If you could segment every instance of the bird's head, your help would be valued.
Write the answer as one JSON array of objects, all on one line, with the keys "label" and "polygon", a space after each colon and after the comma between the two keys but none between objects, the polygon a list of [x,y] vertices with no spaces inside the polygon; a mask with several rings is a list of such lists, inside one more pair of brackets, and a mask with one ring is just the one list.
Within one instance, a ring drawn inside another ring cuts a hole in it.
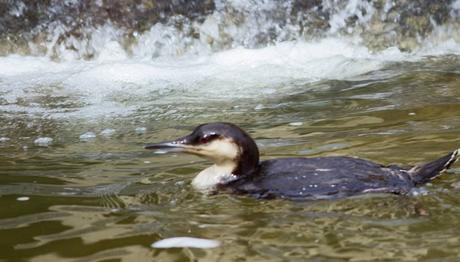
[{"label": "bird's head", "polygon": [[203,124],[195,128],[191,134],[171,141],[144,145],[146,149],[161,150],[167,153],[172,152],[180,152],[192,154],[202,157],[211,161],[217,166],[226,165],[234,165],[234,169],[232,173],[237,176],[247,174],[253,171],[258,166],[259,160],[259,152],[256,144],[252,138],[244,131],[234,124],[221,122],[217,123],[211,123]]}]

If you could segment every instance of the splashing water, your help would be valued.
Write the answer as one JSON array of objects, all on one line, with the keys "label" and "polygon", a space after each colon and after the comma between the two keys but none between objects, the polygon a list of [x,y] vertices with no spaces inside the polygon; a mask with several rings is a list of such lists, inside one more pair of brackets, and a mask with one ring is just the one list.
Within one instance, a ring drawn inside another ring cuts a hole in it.
[{"label": "splashing water", "polygon": [[[460,127],[460,25],[460,0],[434,1],[294,0],[284,1],[202,0],[27,1],[0,1],[0,74],[0,204],[4,209],[0,212],[1,260],[73,261],[118,260],[172,261],[267,260],[387,260],[408,261],[429,260],[458,261],[459,226],[458,167],[405,197],[394,196],[370,197],[311,203],[296,203],[280,200],[264,201],[226,194],[204,196],[190,189],[190,179],[209,164],[190,156],[145,152],[143,144],[180,137],[203,122],[228,121],[240,125],[256,139],[262,158],[346,155],[369,159],[383,164],[414,165],[432,160],[458,147]],[[170,250],[151,249],[152,242],[163,238]],[[169,239],[167,236],[199,236],[205,239]],[[198,251],[192,246],[211,247],[219,245],[217,241],[226,245]]]},{"label": "splashing water", "polygon": [[[430,13],[432,25],[429,32],[421,31],[427,28],[416,28],[420,36],[415,40],[404,32],[394,31],[396,24],[409,23],[405,19],[417,7],[386,1],[383,6],[370,2],[357,0],[346,3],[328,0],[305,6],[295,1],[278,2],[274,1],[235,1],[217,1],[211,6],[197,6],[203,13],[189,17],[176,14],[179,9],[163,9],[164,20],[148,20],[152,25],[141,30],[133,25],[131,34],[115,17],[103,23],[89,15],[85,23],[69,24],[59,20],[53,21],[44,19],[23,36],[35,35],[35,30],[46,25],[48,29],[44,38],[24,39],[29,42],[30,53],[44,57],[14,55],[15,50],[0,59],[0,110],[6,113],[23,113],[43,117],[60,118],[74,117],[90,119],[106,116],[127,116],[159,104],[180,103],[202,99],[213,101],[290,95],[297,92],[296,85],[325,80],[349,79],[381,69],[389,64],[403,61],[414,62],[430,55],[458,54],[460,50],[457,30],[458,0],[447,6],[432,4],[431,8],[439,13]],[[69,14],[88,4],[82,1],[72,1],[63,6],[38,3],[39,7],[52,15],[60,10]],[[11,20],[25,16],[29,7],[20,1],[9,6]],[[152,11],[145,6],[135,8],[140,12]],[[105,6],[102,2],[91,7],[97,10]],[[446,19],[436,22],[444,12],[448,13]],[[400,50],[412,45],[410,53]]]}]

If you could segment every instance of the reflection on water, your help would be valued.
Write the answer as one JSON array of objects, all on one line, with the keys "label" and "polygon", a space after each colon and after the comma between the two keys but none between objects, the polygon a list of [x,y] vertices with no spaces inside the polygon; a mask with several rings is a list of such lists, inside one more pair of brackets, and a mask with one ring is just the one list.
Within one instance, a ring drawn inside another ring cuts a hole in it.
[{"label": "reflection on water", "polygon": [[[3,248],[0,259],[42,261],[97,261],[115,259],[127,260],[184,261],[191,259],[234,261],[300,260],[311,259],[316,261],[429,260],[457,261],[460,249],[460,191],[459,168],[455,168],[414,195],[405,197],[388,195],[368,196],[334,201],[294,202],[281,200],[261,201],[242,196],[224,195],[205,196],[192,190],[190,183],[192,177],[209,163],[191,156],[153,154],[142,149],[144,143],[170,139],[187,133],[198,123],[222,120],[238,123],[256,139],[264,159],[291,156],[307,156],[354,155],[387,164],[411,165],[433,159],[460,146],[460,100],[458,62],[447,58],[442,60],[395,64],[349,80],[327,80],[302,84],[284,82],[275,88],[289,90],[286,94],[255,98],[231,99],[227,101],[209,101],[205,104],[198,100],[140,109],[129,115],[91,121],[75,118],[41,118],[28,114],[0,115],[0,136],[5,138],[0,143],[0,244]],[[152,249],[149,245],[162,238],[188,236],[220,240],[223,247],[206,250],[184,248],[161,250]],[[37,137],[52,137],[53,143],[45,147],[33,144]],[[96,134],[93,139],[80,139],[87,131]],[[18,197],[29,197],[28,201],[18,201]]]}]

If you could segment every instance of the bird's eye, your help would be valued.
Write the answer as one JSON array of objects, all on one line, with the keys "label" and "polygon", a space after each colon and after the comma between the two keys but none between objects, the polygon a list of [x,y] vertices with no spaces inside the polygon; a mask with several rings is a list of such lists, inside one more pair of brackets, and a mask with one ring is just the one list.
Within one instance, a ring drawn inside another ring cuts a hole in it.
[{"label": "bird's eye", "polygon": [[208,137],[203,137],[200,139],[200,143],[203,144],[205,144],[209,142],[210,140],[210,138]]},{"label": "bird's eye", "polygon": [[201,144],[205,144],[210,142],[212,140],[218,137],[218,135],[216,134],[210,134],[212,135],[208,135],[201,137],[200,142]]}]

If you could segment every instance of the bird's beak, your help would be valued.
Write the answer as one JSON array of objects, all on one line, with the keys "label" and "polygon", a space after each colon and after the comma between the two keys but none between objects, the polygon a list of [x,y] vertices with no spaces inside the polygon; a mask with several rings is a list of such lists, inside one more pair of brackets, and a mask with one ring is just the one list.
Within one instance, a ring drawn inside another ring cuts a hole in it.
[{"label": "bird's beak", "polygon": [[187,136],[186,137],[180,138],[176,140],[163,142],[159,143],[146,144],[143,148],[151,150],[156,150],[157,152],[166,153],[182,153],[180,152],[196,154],[199,149],[195,146],[191,145]]},{"label": "bird's beak", "polygon": [[146,149],[153,150],[162,151],[166,153],[179,152],[183,152],[185,148],[183,145],[175,143],[176,142],[172,141],[170,142],[154,143],[145,145],[144,148]]}]

